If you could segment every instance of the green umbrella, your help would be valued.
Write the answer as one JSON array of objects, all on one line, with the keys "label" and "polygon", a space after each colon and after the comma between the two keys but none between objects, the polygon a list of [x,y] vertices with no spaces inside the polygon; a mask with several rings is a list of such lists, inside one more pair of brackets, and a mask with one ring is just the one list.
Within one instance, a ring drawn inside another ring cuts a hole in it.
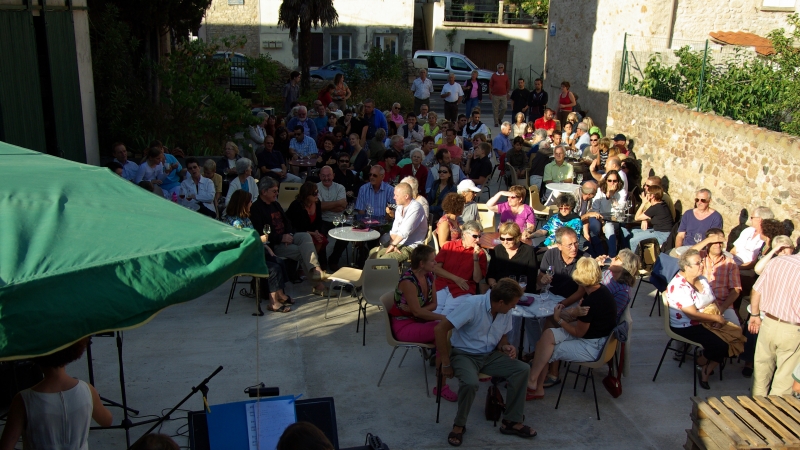
[{"label": "green umbrella", "polygon": [[265,264],[262,244],[255,230],[240,230],[201,215],[146,191],[105,168],[76,163],[0,142],[0,330],[0,361],[26,358],[51,353],[93,333],[137,327],[147,322],[165,307],[194,299],[216,288],[234,275],[266,276],[268,272]]}]

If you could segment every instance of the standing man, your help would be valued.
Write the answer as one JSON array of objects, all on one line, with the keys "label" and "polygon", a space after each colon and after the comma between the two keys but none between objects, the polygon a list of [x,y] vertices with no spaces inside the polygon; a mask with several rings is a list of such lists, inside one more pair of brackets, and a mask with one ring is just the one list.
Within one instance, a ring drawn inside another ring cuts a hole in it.
[{"label": "standing man", "polygon": [[489,88],[490,99],[492,103],[494,118],[494,126],[498,127],[503,120],[504,115],[507,108],[508,95],[510,90],[510,82],[508,76],[504,71],[505,67],[503,63],[497,64],[497,72],[492,75],[490,79]]},{"label": "standing man", "polygon": [[[751,294],[751,315],[748,326],[751,334],[759,333],[756,344],[752,392],[752,396],[777,395],[786,395],[791,393],[793,383],[792,372],[800,361],[800,284],[800,255],[780,256],[771,261],[753,287]],[[765,316],[762,322],[760,315],[763,312]]]},{"label": "standing man", "polygon": [[364,116],[362,121],[367,127],[366,138],[367,142],[373,139],[378,129],[383,129],[384,133],[388,133],[388,124],[385,116],[381,113],[375,114],[374,100],[368,98],[363,101]]},{"label": "standing man", "polygon": [[530,93],[530,91],[525,88],[525,79],[519,78],[517,82],[517,88],[510,94],[510,99],[512,103],[512,119],[516,124],[516,114],[520,112],[524,114],[529,110],[528,104]]},{"label": "standing man", "polygon": [[460,84],[455,83],[455,73],[450,73],[448,77],[448,82],[442,87],[441,96],[444,101],[444,111],[446,120],[455,123],[458,117],[458,104],[463,99],[464,94]]},{"label": "standing man", "polygon": [[133,181],[139,169],[139,165],[127,159],[127,147],[122,143],[117,141],[112,147],[114,157],[114,161],[120,164],[123,169],[122,177],[129,181]]},{"label": "standing man", "polygon": [[422,105],[430,106],[430,97],[434,91],[434,88],[431,80],[427,76],[427,69],[421,69],[419,73],[419,77],[412,82],[411,91],[414,96],[414,114],[419,116],[421,104]]},{"label": "standing man", "polygon": [[[451,432],[448,436],[448,444],[459,447],[463,441],[467,419],[480,384],[478,380],[478,372],[507,379],[506,406],[500,432],[504,434],[512,434],[525,438],[536,437],[536,432],[523,423],[523,416],[527,383],[530,367],[516,358],[516,348],[510,344],[507,335],[512,329],[512,310],[524,293],[518,284],[506,278],[499,281],[487,294],[466,296],[459,308],[450,314],[435,327],[437,368],[445,380],[454,376],[459,379],[458,400],[458,409]],[[448,353],[448,332],[453,331],[450,341],[452,348]]]},{"label": "standing man", "polygon": [[528,121],[535,121],[544,115],[544,112],[548,102],[548,93],[542,90],[543,82],[541,78],[537,78],[534,82],[534,90],[530,93],[528,101]]},{"label": "standing man", "polygon": [[[347,203],[345,187],[340,184],[334,182],[334,176],[333,169],[329,166],[324,166],[320,169],[319,176],[321,181],[317,185],[322,213],[322,229],[323,235],[327,236],[329,230],[334,229],[333,218],[342,212],[346,209]],[[318,255],[321,261],[327,261],[328,270],[332,273],[338,271],[338,263],[343,253],[347,249],[348,241],[336,239],[334,244],[334,248],[329,259],[325,254],[327,250],[323,248],[319,250],[322,254]]]}]

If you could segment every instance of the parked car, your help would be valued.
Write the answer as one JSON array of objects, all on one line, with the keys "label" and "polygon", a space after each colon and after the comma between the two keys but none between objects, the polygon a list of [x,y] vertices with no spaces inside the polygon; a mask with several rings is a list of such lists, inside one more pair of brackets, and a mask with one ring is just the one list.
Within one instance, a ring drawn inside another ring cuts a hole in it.
[{"label": "parked car", "polygon": [[247,64],[248,57],[240,53],[218,51],[213,56],[214,59],[227,59],[230,63],[230,69],[231,73],[230,78],[230,85],[231,89],[245,89],[254,88],[255,84],[249,77],[246,72],[245,68]]},{"label": "parked car", "polygon": [[450,72],[455,73],[456,77],[456,82],[461,84],[465,81],[471,78],[471,74],[473,70],[478,70],[478,79],[483,93],[487,93],[490,79],[494,71],[481,69],[466,56],[461,53],[421,50],[414,53],[414,59],[426,59],[428,62],[428,77],[432,80],[434,87],[439,88],[447,82]]},{"label": "parked car", "polygon": [[335,76],[340,73],[345,73],[342,69],[346,66],[352,69],[354,68],[362,72],[363,75],[366,79],[367,73],[366,59],[342,59],[340,60],[334,61],[310,72],[309,77],[324,80],[333,80]]}]

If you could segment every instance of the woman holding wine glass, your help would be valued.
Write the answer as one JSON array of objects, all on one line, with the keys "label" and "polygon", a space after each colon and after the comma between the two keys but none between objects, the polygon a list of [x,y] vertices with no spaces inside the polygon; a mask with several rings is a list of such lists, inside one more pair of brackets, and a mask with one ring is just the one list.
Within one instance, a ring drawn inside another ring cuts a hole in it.
[{"label": "woman holding wine glass", "polygon": [[286,212],[287,217],[291,222],[295,230],[299,232],[306,232],[312,237],[319,261],[320,267],[325,272],[328,268],[327,252],[326,249],[328,242],[327,236],[323,233],[322,210],[318,187],[315,183],[307,181],[300,188],[296,199],[290,205]]},{"label": "woman holding wine glass", "polygon": [[623,205],[627,199],[627,194],[624,183],[617,170],[611,170],[598,184],[598,189],[592,203],[592,209],[588,214],[590,219],[583,226],[584,238],[590,242],[589,252],[595,257],[605,253],[601,233],[605,236],[608,248],[607,254],[612,257],[616,255],[618,250],[617,235],[619,224],[607,219],[619,203]]}]

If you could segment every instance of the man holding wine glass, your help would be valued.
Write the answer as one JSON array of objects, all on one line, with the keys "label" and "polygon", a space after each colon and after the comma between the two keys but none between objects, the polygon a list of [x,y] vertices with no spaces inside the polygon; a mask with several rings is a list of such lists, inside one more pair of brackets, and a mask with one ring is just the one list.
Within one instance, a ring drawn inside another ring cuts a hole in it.
[{"label": "man holding wine glass", "polygon": [[[321,181],[317,185],[322,213],[322,232],[327,237],[329,230],[337,226],[343,211],[345,211],[348,205],[344,186],[334,182],[334,176],[333,169],[329,166],[324,166],[320,169],[319,176]],[[336,240],[334,244],[334,248],[328,260],[328,271],[332,273],[338,270],[338,263],[342,255],[347,248],[348,242],[341,240]],[[324,248],[319,251],[326,251]]]},{"label": "man holding wine glass", "polygon": [[710,205],[712,198],[710,189],[700,188],[695,195],[695,207],[685,212],[682,217],[675,240],[675,249],[684,245],[693,245],[702,241],[705,234],[709,229],[714,228],[724,229],[723,224],[723,219],[720,213],[711,208]]}]

